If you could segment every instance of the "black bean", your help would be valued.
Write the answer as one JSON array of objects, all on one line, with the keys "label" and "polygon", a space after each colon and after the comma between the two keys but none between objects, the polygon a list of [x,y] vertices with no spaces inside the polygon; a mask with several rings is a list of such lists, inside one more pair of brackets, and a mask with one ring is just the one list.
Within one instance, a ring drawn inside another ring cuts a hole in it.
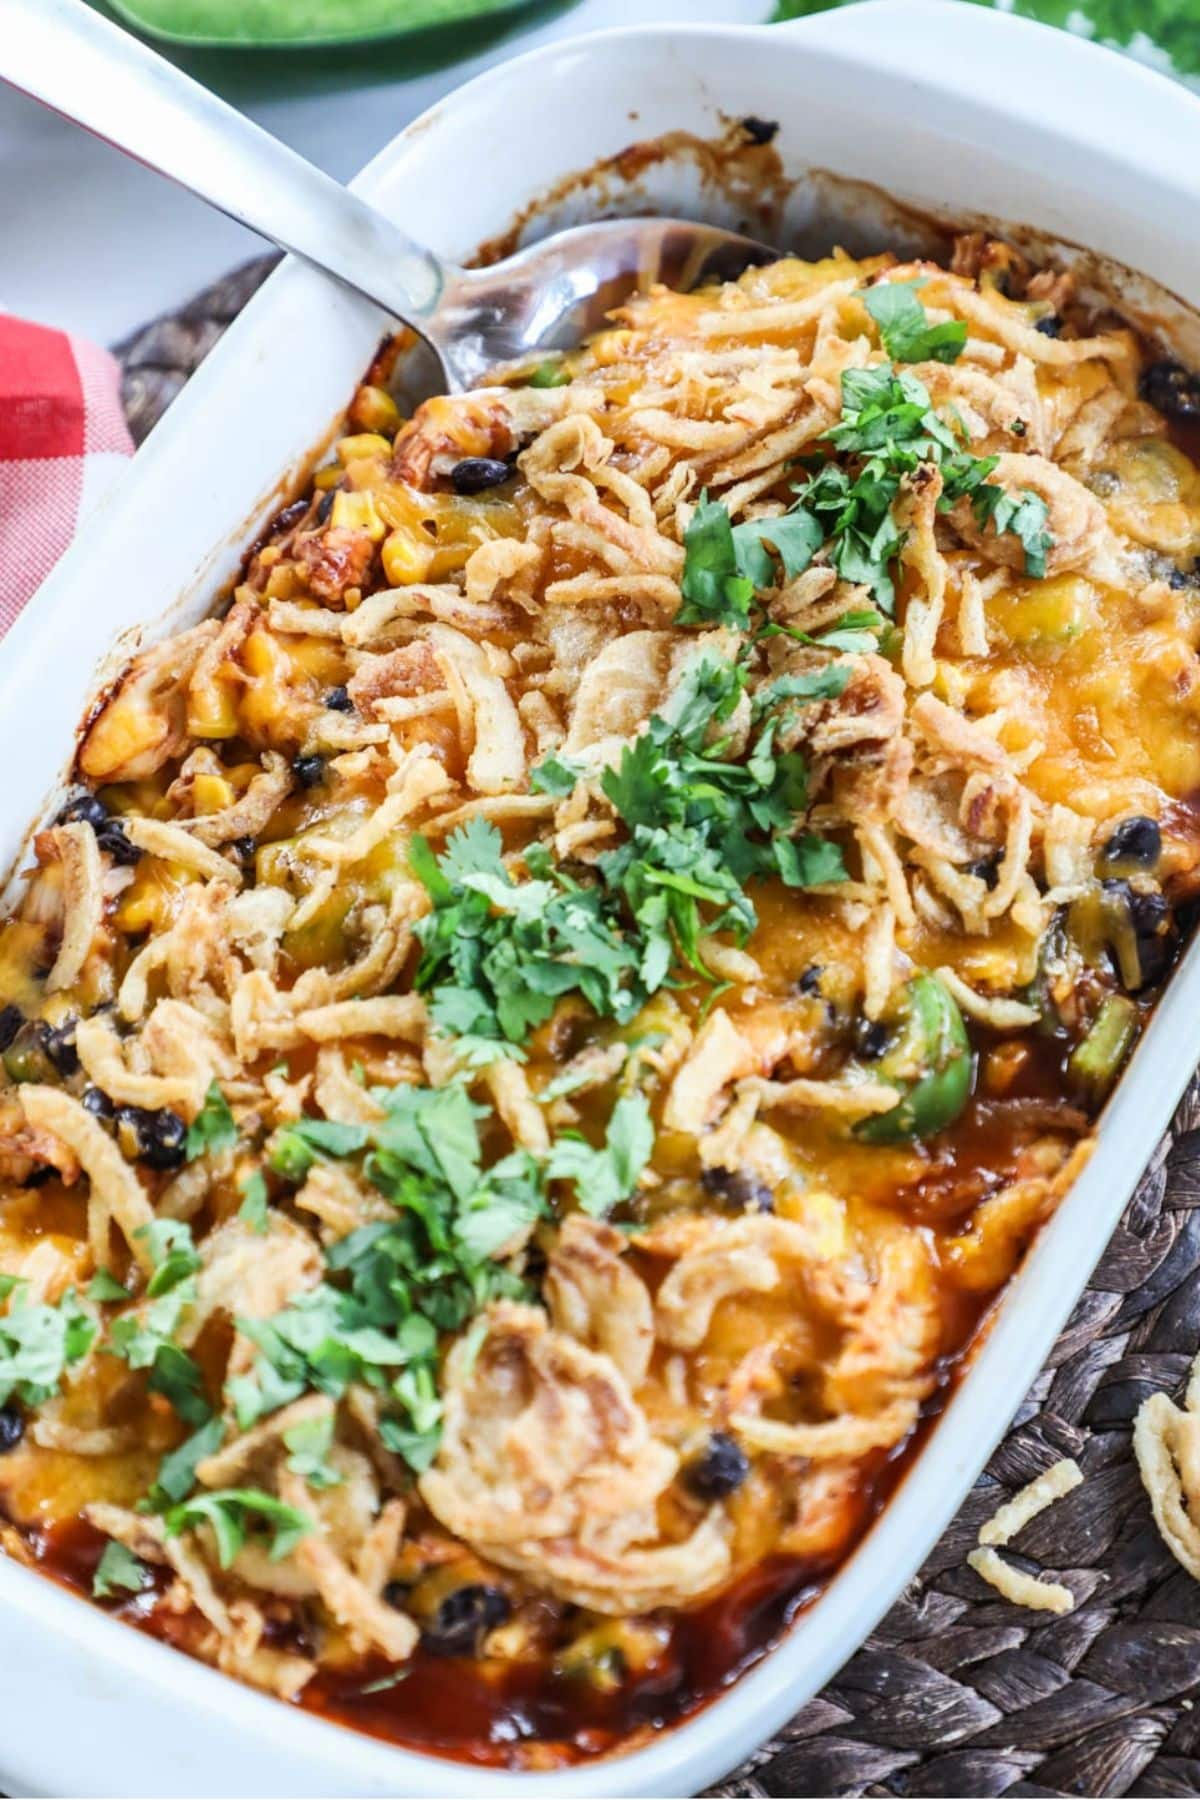
[{"label": "black bean", "polygon": [[0,1051],[7,1049],[12,1043],[23,1022],[23,1015],[19,1007],[11,1003],[0,1009]]},{"label": "black bean", "polygon": [[80,1066],[75,1040],[76,1020],[70,1016],[62,1025],[56,1028],[44,1022],[37,1027],[37,1040],[47,1058],[60,1075],[68,1076],[77,1072]]},{"label": "black bean", "polygon": [[64,805],[57,816],[57,823],[85,822],[98,832],[109,819],[108,809],[96,796],[85,791],[70,798]]},{"label": "black bean", "polygon": [[855,1046],[860,1056],[867,1060],[876,1061],[885,1054],[892,1040],[892,1029],[880,1021],[870,1021],[864,1018],[857,1022],[855,1028]]},{"label": "black bean", "polygon": [[19,1185],[25,1189],[35,1189],[44,1185],[56,1177],[57,1172],[54,1167],[47,1165],[42,1165],[34,1168],[26,1175]]},{"label": "black bean", "polygon": [[1103,845],[1102,857],[1109,862],[1129,861],[1149,868],[1158,864],[1162,851],[1162,840],[1160,827],[1154,819],[1141,815],[1134,815],[1120,822]]},{"label": "black bean", "polygon": [[1135,936],[1138,966],[1138,980],[1130,985],[1134,992],[1157,983],[1166,972],[1172,957],[1175,939],[1169,905],[1160,892],[1142,893],[1134,891],[1126,880],[1108,878],[1100,884],[1110,906],[1125,909]]},{"label": "black bean", "polygon": [[779,131],[779,122],[767,120],[752,115],[744,118],[741,122],[743,129],[753,144],[761,146],[771,143]]},{"label": "black bean", "polygon": [[499,485],[507,480],[513,472],[509,464],[501,459],[485,457],[470,457],[460,461],[451,469],[450,480],[457,494],[464,496],[473,495]]},{"label": "black bean", "polygon": [[11,1403],[0,1407],[0,1454],[12,1451],[20,1442],[24,1434],[25,1426],[24,1415]]},{"label": "black bean", "polygon": [[116,1113],[119,1140],[124,1150],[155,1170],[167,1170],[177,1168],[184,1162],[186,1150],[187,1126],[183,1118],[171,1109],[150,1109],[122,1104]]},{"label": "black bean", "polygon": [[739,1444],[724,1432],[714,1432],[703,1452],[684,1467],[683,1476],[686,1485],[697,1498],[707,1501],[721,1499],[733,1493],[743,1484],[749,1471],[749,1460]]},{"label": "black bean", "polygon": [[1162,359],[1147,366],[1139,379],[1139,393],[1144,400],[1168,417],[1176,419],[1200,419],[1200,376],[1171,359]]},{"label": "black bean", "polygon": [[475,1654],[482,1635],[506,1621],[511,1611],[510,1599],[502,1590],[489,1584],[475,1583],[456,1588],[442,1599],[433,1622],[422,1632],[422,1643],[433,1655],[460,1656]]},{"label": "black bean", "polygon": [[328,709],[343,713],[351,713],[355,710],[354,703],[348,693],[346,686],[339,684],[329,689],[324,698],[324,706]]},{"label": "black bean", "polygon": [[399,1580],[391,1580],[384,1587],[382,1591],[382,1597],[386,1604],[398,1610],[407,1611],[411,1590],[410,1584]]},{"label": "black bean", "polygon": [[1173,566],[1167,576],[1168,586],[1175,591],[1200,587],[1200,562],[1193,561],[1189,567]]},{"label": "black bean", "polygon": [[821,978],[823,971],[823,966],[818,964],[811,964],[801,975],[797,983],[797,992],[802,995],[810,996],[819,995]]},{"label": "black bean", "polygon": [[254,862],[257,846],[255,838],[251,836],[244,836],[233,840],[228,847],[242,866],[248,866]]},{"label": "black bean", "polygon": [[991,891],[997,887],[1003,852],[997,851],[985,857],[980,858],[966,865],[965,872],[983,881],[986,888]]},{"label": "black bean", "polygon": [[310,503],[309,498],[306,496],[295,501],[280,511],[272,522],[271,531],[272,536],[282,535],[307,515]]},{"label": "black bean", "polygon": [[751,1171],[714,1167],[705,1169],[701,1176],[701,1185],[706,1192],[730,1203],[761,1212],[771,1212],[773,1208],[773,1191]]},{"label": "black bean", "polygon": [[324,777],[325,769],[324,759],[318,755],[301,755],[294,759],[292,765],[293,772],[304,788],[312,788],[320,784]]},{"label": "black bean", "polygon": [[114,1115],[115,1110],[113,1101],[104,1091],[94,1086],[87,1086],[81,1097],[81,1104],[86,1110],[98,1119],[111,1119]]},{"label": "black bean", "polygon": [[1035,322],[1035,330],[1039,333],[1048,337],[1055,338],[1061,336],[1062,322],[1057,315],[1051,314],[1042,317]]},{"label": "black bean", "polygon": [[333,507],[336,489],[331,487],[325,490],[316,508],[315,519],[317,523],[323,525],[328,521]]},{"label": "black bean", "polygon": [[139,861],[143,853],[128,837],[124,826],[118,819],[109,819],[96,833],[97,843],[100,849],[108,853],[114,863],[120,866],[133,866]]}]

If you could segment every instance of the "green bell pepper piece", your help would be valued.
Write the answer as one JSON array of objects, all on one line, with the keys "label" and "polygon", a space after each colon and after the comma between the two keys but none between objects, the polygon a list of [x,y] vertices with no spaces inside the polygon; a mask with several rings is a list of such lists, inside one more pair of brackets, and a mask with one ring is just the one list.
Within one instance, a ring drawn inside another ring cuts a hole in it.
[{"label": "green bell pepper piece", "polygon": [[1138,1008],[1132,1000],[1122,995],[1111,995],[1103,1003],[1087,1033],[1070,1055],[1067,1065],[1067,1075],[1071,1085],[1094,1104],[1102,1099],[1112,1086],[1137,1037],[1140,1023]]},{"label": "green bell pepper piece", "polygon": [[900,1029],[894,1042],[875,1067],[878,1079],[896,1085],[901,1095],[898,1105],[891,1111],[858,1122],[855,1135],[870,1143],[894,1143],[931,1136],[951,1123],[963,1111],[972,1087],[973,1057],[961,1012],[949,991],[935,975],[920,974],[905,984],[893,1015]]}]

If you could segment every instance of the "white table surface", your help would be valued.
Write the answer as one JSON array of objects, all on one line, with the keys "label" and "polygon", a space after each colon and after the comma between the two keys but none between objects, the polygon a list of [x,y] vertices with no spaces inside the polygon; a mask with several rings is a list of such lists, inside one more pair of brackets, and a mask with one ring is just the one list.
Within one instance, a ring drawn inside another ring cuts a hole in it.
[{"label": "white table surface", "polygon": [[[173,185],[9,89],[0,88],[0,308],[111,344],[263,248],[258,239]],[[772,0],[579,0],[578,5],[542,6],[506,26],[478,24],[479,52],[468,60],[433,68],[419,37],[350,52],[196,54],[179,60],[194,74],[308,157],[342,180],[354,174],[394,133],[455,86],[491,64],[543,42],[612,25],[658,21],[757,22],[769,16]]]}]

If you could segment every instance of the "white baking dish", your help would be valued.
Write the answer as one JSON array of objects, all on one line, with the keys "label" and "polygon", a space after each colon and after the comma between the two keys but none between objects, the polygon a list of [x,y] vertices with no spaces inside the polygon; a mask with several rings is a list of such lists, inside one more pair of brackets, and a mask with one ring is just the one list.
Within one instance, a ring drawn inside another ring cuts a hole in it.
[{"label": "white baking dish", "polygon": [[[1200,304],[1200,102],[1167,81],[1074,39],[951,0],[878,0],[790,27],[621,31],[548,48],[479,79],[404,133],[363,174],[360,190],[446,254],[466,254],[548,185],[637,139],[681,128],[711,138],[731,114],[780,119],[779,153],[795,189],[786,211],[793,226],[813,221],[812,167],[875,184],[928,212],[1017,220],[1139,270],[1184,300]],[[1103,1121],[1100,1151],[1032,1252],[971,1372],[885,1514],[827,1591],[775,1652],[719,1702],[634,1755],[544,1776],[502,1775],[399,1751],[280,1706],[114,1622],[35,1575],[0,1561],[0,1779],[8,1792],[64,1795],[689,1794],[717,1778],[793,1713],[851,1653],[921,1562],[1019,1402],[1093,1266],[1200,1053],[1200,943],[1191,949]],[[291,262],[275,275],[196,376],[0,651],[0,760],[6,859],[61,777],[63,755],[113,636],[171,611],[172,625],[203,612],[306,451],[326,435],[387,324],[379,312]],[[630,208],[731,210],[669,162],[649,169],[642,192],[607,195]],[[1194,327],[1159,294],[1156,310],[1197,353]],[[846,231],[868,231],[872,207],[865,203]]]}]

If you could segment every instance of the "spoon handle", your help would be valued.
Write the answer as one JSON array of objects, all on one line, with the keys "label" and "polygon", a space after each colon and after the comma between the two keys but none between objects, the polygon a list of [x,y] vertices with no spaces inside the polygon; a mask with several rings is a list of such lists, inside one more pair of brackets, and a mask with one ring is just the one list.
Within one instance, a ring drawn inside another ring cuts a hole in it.
[{"label": "spoon handle", "polygon": [[433,253],[410,240],[397,226],[165,59],[78,0],[5,0],[0,38],[0,78],[179,183],[251,229],[325,270],[417,329],[436,307],[447,272]]}]

